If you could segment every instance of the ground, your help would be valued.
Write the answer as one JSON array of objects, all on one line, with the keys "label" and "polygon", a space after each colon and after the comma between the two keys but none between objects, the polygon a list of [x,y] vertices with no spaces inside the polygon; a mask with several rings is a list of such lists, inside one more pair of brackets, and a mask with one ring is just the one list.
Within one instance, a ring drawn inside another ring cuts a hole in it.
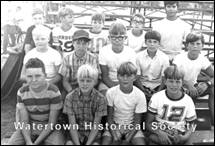
[{"label": "ground", "polygon": [[14,131],[15,131],[14,125],[15,119],[15,114],[16,100],[16,96],[10,96],[9,98],[4,101],[1,101],[1,140],[6,136]]}]

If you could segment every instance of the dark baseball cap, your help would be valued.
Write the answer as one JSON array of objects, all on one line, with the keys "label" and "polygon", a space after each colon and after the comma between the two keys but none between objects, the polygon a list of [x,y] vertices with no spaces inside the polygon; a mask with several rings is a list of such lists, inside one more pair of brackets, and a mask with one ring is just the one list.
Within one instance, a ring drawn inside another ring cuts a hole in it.
[{"label": "dark baseball cap", "polygon": [[76,31],[75,31],[72,37],[73,40],[82,39],[86,39],[88,41],[92,40],[89,38],[89,33],[87,31],[83,30],[78,30]]}]

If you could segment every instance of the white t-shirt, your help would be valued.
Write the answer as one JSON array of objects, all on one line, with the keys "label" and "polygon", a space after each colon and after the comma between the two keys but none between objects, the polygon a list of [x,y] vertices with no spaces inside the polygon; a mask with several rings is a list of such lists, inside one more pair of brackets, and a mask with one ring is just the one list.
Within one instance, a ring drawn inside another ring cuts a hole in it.
[{"label": "white t-shirt", "polygon": [[39,59],[44,63],[45,67],[45,71],[47,76],[46,79],[49,80],[50,80],[55,77],[58,72],[55,68],[55,67],[60,65],[62,62],[62,58],[59,52],[55,50],[50,47],[49,47],[47,51],[45,52],[38,52],[36,48],[35,48],[31,50],[25,55],[24,59],[23,64],[26,64],[29,59],[32,58],[37,58]]},{"label": "white t-shirt", "polygon": [[88,49],[89,47],[89,51],[93,53],[97,53],[98,54],[101,48],[105,46],[106,44],[107,46],[108,36],[108,31],[104,30],[103,29],[100,33],[96,34],[97,33],[93,33],[89,31],[88,31],[90,39],[91,39],[90,43]]},{"label": "white t-shirt", "polygon": [[184,80],[191,82],[194,84],[197,83],[197,79],[199,74],[201,71],[202,70],[206,70],[211,64],[211,63],[206,57],[201,54],[199,56],[196,60],[190,60],[188,57],[188,52],[184,52],[184,53],[177,55],[174,60],[173,63],[177,65],[179,69],[180,69],[185,73]]},{"label": "white t-shirt", "polygon": [[146,99],[144,93],[134,86],[132,92],[128,94],[123,93],[120,89],[120,86],[118,85],[108,89],[108,90],[106,95],[108,103],[108,106],[110,106],[114,108],[114,121],[119,124],[124,125],[128,125],[132,123],[134,119],[134,114],[137,113],[145,113],[147,110],[147,106]]},{"label": "white t-shirt", "polygon": [[137,54],[136,64],[138,70],[137,75],[140,75],[140,80],[142,84],[143,85],[151,89],[154,89],[161,84],[162,77],[165,69],[169,66],[169,60],[168,56],[159,50],[157,50],[156,55],[152,58],[148,56],[147,50],[145,50]]},{"label": "white t-shirt", "polygon": [[155,93],[152,97],[149,103],[148,110],[153,113],[156,114],[156,120],[163,123],[164,122],[171,126],[172,127],[177,129],[183,132],[185,131],[185,127],[184,126],[185,122],[189,122],[194,120],[197,118],[195,108],[195,106],[191,97],[186,94],[183,94],[183,95],[180,99],[176,100],[174,100],[169,97],[168,98],[167,92],[166,90],[162,90],[162,91]]},{"label": "white t-shirt", "polygon": [[191,26],[179,18],[173,21],[168,20],[168,19],[165,18],[160,21],[158,21],[152,24],[153,30],[154,30],[158,31],[161,35],[161,50],[165,53],[170,57],[170,59],[174,58],[176,55],[181,53],[183,45],[183,40],[185,40],[186,36],[191,30]]},{"label": "white t-shirt", "polygon": [[130,48],[134,49],[135,52],[139,52],[141,48],[146,46],[145,43],[145,33],[147,32],[143,31],[142,35],[138,36],[138,37],[133,35],[132,32],[132,30],[129,30],[127,33],[128,38],[127,39],[127,44]]},{"label": "white t-shirt", "polygon": [[123,52],[117,53],[113,52],[111,43],[110,45],[105,46],[100,50],[99,57],[99,64],[102,65],[107,66],[109,70],[109,76],[112,81],[118,81],[117,76],[117,70],[118,68],[122,63],[130,61],[131,62],[135,65],[136,65],[136,53],[132,49],[125,45],[122,51]]},{"label": "white t-shirt", "polygon": [[53,42],[54,46],[56,43],[57,47],[59,43],[60,47],[61,45],[63,57],[67,56],[69,54],[73,51],[72,44],[72,37],[75,31],[78,30],[77,28],[73,26],[73,27],[68,30],[69,31],[64,31],[60,28],[62,27],[57,27],[53,28],[52,33],[53,38]]}]

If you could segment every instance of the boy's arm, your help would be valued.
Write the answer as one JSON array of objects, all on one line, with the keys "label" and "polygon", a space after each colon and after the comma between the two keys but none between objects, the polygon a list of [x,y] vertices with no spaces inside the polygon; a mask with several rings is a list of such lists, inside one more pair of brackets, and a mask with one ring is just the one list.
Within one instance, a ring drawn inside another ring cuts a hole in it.
[{"label": "boy's arm", "polygon": [[[17,106],[21,108],[16,109],[20,111],[19,114],[20,112],[20,119],[21,125],[23,122],[25,126],[24,127],[22,130],[22,133],[24,137],[26,144],[27,145],[29,145],[33,143],[31,139],[31,130],[25,127],[27,127],[27,124],[31,124],[29,122],[29,116],[28,112],[26,108],[22,103],[20,103],[22,104],[18,103],[19,105]],[[21,106],[20,106],[21,104],[23,105]]]},{"label": "boy's arm", "polygon": [[59,72],[60,65],[56,66],[55,65],[55,69],[57,73],[54,78],[49,81],[49,82],[54,84],[58,83],[61,79],[61,75],[59,75],[58,70]]},{"label": "boy's arm", "polygon": [[49,115],[49,119],[47,129],[45,126],[45,128],[41,133],[34,143],[34,144],[39,145],[52,131],[53,130],[52,127],[53,126],[57,123],[57,119],[60,112],[60,110],[51,110]]},{"label": "boy's arm", "polygon": [[98,133],[98,129],[99,125],[101,122],[102,117],[95,117],[94,122],[93,124],[97,124],[96,125],[97,128],[92,128],[87,141],[86,144],[87,145],[92,145],[92,144],[96,137]]},{"label": "boy's arm", "polygon": [[210,66],[205,70],[202,71],[204,72],[210,77],[209,81],[210,81],[212,86],[214,86],[214,68],[213,70],[212,66]]},{"label": "boy's arm", "polygon": [[[72,139],[72,142],[76,145],[80,145],[79,136],[78,138],[78,133],[77,129],[70,128],[69,132],[70,130],[70,135]],[[69,123],[72,125],[75,125],[76,124],[76,120],[74,115],[70,115],[68,114]]]},{"label": "boy's arm", "polygon": [[135,113],[134,116],[134,123],[132,131],[130,132],[126,140],[126,141],[130,142],[133,138],[134,136],[137,132],[136,128],[135,127],[139,125],[140,126],[141,125],[142,117],[142,113]]},{"label": "boy's arm", "polygon": [[114,140],[115,141],[116,141],[120,140],[115,131],[111,129],[111,125],[116,123],[114,121],[113,119],[114,109],[112,106],[108,106],[107,109],[108,113],[107,120],[109,127],[108,127],[111,134]]},{"label": "boy's arm", "polygon": [[100,65],[102,75],[102,79],[105,84],[109,87],[112,87],[118,85],[118,82],[115,82],[110,79],[108,74],[109,70],[107,66],[103,65]]},{"label": "boy's arm", "polygon": [[65,89],[68,93],[72,91],[72,88],[69,82],[69,78],[65,77],[63,77],[63,85]]}]

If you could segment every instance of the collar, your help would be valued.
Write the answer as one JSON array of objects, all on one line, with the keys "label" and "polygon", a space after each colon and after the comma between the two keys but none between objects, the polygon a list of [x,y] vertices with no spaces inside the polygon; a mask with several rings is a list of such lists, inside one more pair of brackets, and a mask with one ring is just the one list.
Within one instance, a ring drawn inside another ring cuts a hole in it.
[{"label": "collar", "polygon": [[75,50],[73,56],[76,60],[82,60],[80,61],[86,60],[87,56],[87,51],[84,55],[84,56],[81,57],[77,56]]},{"label": "collar", "polygon": [[85,97],[87,96],[83,96],[83,93],[82,93],[80,88],[77,89],[77,90],[79,98],[81,101],[90,101],[92,98],[92,96],[93,98],[96,93],[95,89],[93,88],[91,92],[87,98]]}]

